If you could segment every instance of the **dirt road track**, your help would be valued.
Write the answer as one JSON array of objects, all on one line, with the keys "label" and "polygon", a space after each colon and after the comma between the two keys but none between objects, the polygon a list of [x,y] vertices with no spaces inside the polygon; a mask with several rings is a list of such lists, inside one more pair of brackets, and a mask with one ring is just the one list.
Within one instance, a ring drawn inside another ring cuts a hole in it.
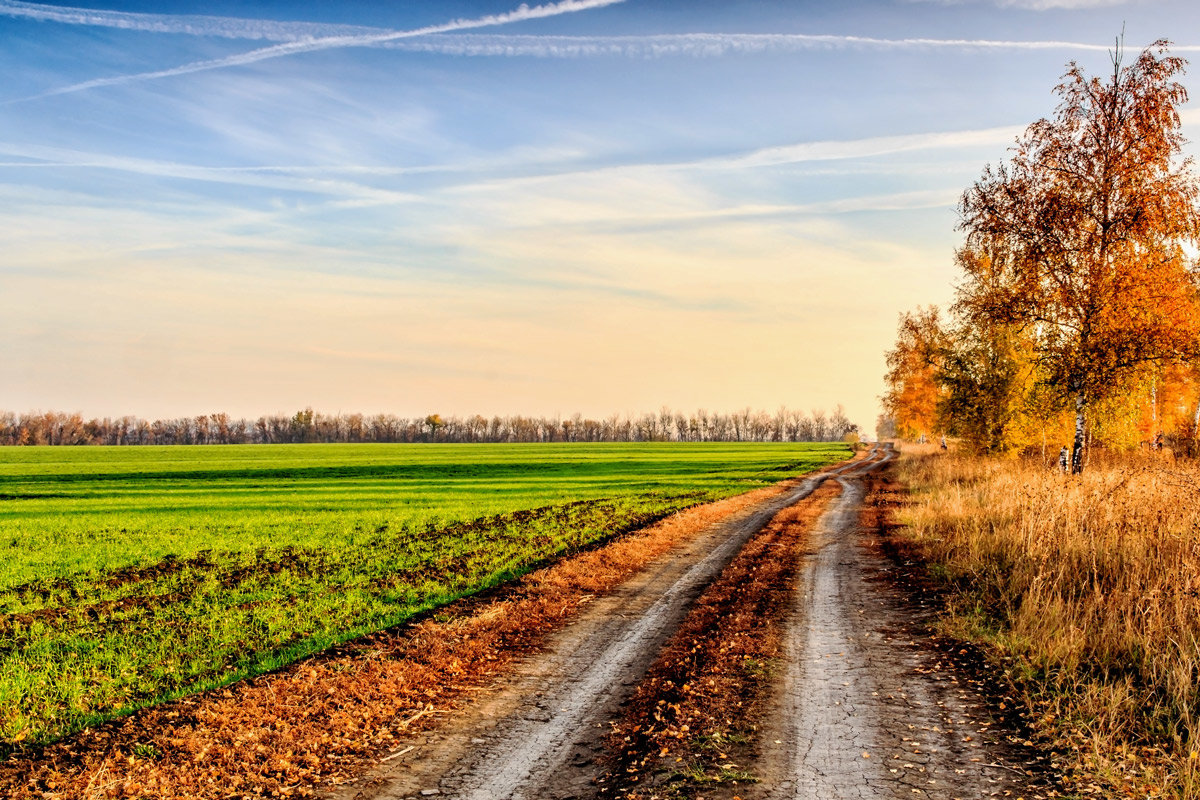
[{"label": "dirt road track", "polygon": [[988,723],[979,699],[923,666],[921,650],[911,639],[900,602],[882,582],[869,579],[887,565],[859,545],[864,475],[893,456],[889,449],[807,480],[795,490],[714,526],[592,606],[552,640],[548,651],[527,659],[461,717],[432,732],[415,737],[364,780],[336,795],[338,799],[448,797],[465,800],[562,800],[595,796],[609,726],[665,643],[679,627],[693,601],[776,512],[804,498],[827,479],[840,480],[844,492],[821,520],[814,552],[802,575],[788,629],[788,658],[754,772],[763,782],[747,789],[746,797],[827,800],[912,797],[986,797],[1009,788],[1017,796],[1031,797],[1000,751],[986,746]]},{"label": "dirt road track", "polygon": [[881,577],[893,564],[868,545],[859,520],[865,489],[862,477],[887,461],[867,465],[838,478],[844,491],[818,524],[808,561],[801,573],[786,644],[786,670],[763,734],[758,786],[745,794],[749,799],[822,798],[845,800],[924,797],[937,798],[1036,797],[1044,793],[1023,775],[1016,750],[998,736],[984,708],[984,702],[958,675],[941,667],[935,654],[922,644],[924,619]]},{"label": "dirt road track", "polygon": [[548,652],[523,662],[496,692],[475,706],[466,717],[409,744],[414,749],[384,765],[362,785],[350,789],[339,797],[388,799],[439,795],[467,800],[524,800],[581,797],[591,795],[608,727],[666,641],[679,626],[691,603],[740,550],[778,511],[808,496],[824,481],[853,467],[853,463],[805,480],[797,489],[710,528],[683,548],[662,559],[612,595],[597,600],[587,612],[555,638]]}]

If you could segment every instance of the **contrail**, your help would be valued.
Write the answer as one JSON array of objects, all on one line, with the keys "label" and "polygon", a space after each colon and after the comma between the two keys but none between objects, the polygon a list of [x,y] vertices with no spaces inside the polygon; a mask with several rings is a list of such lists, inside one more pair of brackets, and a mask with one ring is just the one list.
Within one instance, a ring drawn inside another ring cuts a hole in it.
[{"label": "contrail", "polygon": [[16,100],[8,101],[8,104],[131,82],[149,80],[249,64],[295,54],[347,47],[368,47],[408,38],[549,17],[617,4],[625,0],[562,0],[558,2],[533,7],[523,4],[513,11],[471,19],[457,19],[446,23],[403,31],[387,31],[379,33],[332,36],[283,43],[223,58],[194,62],[169,69],[90,80]]},{"label": "contrail", "polygon": [[[525,56],[547,58],[574,58],[612,56],[652,58],[670,56],[714,57],[734,53],[765,53],[827,48],[1108,51],[1112,45],[1070,41],[909,38],[890,39],[849,35],[708,33],[614,36],[435,35],[463,27],[440,27],[423,32],[405,32],[405,37],[430,36],[427,41],[401,42],[388,39],[397,32],[375,27],[200,15],[137,13],[50,5],[12,0],[0,0],[0,15],[52,22],[149,32],[284,42],[302,42],[341,37],[384,37],[377,45],[411,51],[467,56]],[[1005,5],[1069,4],[1075,0],[1013,0]],[[1200,52],[1200,46],[1173,46],[1173,51]]]},{"label": "contrail", "polygon": [[[730,53],[756,53],[827,48],[1025,50],[1107,51],[1112,45],[1070,41],[909,38],[890,39],[849,35],[716,33],[613,36],[438,35],[419,42],[385,42],[381,45],[413,51],[470,56],[528,56],[550,58],[571,58],[604,56],[655,57],[681,55],[699,57],[718,56]],[[138,31],[281,42],[299,42],[334,37],[393,36],[393,31],[376,27],[216,16],[139,13],[50,5],[12,0],[0,0],[0,16]],[[1086,0],[1010,0],[1003,4],[1041,8],[1051,4],[1072,8]],[[1173,46],[1173,51],[1200,52],[1200,46]],[[430,35],[452,29],[424,33],[406,32],[406,36]]]},{"label": "contrail", "polygon": [[322,37],[366,34],[386,32],[385,29],[360,26],[302,22],[292,22],[202,15],[185,15],[125,12],[48,5],[10,0],[0,0],[0,15],[39,21],[157,33],[179,34],[253,40],[292,41]]},{"label": "contrail", "polygon": [[[677,56],[714,57],[732,54],[752,54],[847,48],[884,50],[939,49],[994,51],[1109,51],[1113,45],[1065,41],[1043,41],[913,38],[889,39],[848,35],[792,34],[691,33],[651,35],[610,36],[446,35],[433,36],[419,41],[389,42],[382,46],[410,51],[460,56],[519,56],[549,58],[578,58],[610,56],[648,58]],[[1172,46],[1172,52],[1200,51],[1198,46]]]}]

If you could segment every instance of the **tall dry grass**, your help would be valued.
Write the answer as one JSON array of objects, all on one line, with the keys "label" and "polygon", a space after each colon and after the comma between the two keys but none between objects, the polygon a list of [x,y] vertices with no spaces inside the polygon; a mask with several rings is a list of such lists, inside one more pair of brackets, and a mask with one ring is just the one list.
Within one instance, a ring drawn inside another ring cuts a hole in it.
[{"label": "tall dry grass", "polygon": [[986,642],[1024,693],[1039,728],[1067,753],[1077,774],[1128,796],[1200,799],[1200,779],[1196,751],[1200,746],[1200,466],[1145,457],[1094,458],[1085,475],[1069,477],[1041,463],[986,460],[927,452],[907,454],[900,473],[912,490],[911,504],[901,513],[902,536],[953,588],[948,623],[958,634]]}]

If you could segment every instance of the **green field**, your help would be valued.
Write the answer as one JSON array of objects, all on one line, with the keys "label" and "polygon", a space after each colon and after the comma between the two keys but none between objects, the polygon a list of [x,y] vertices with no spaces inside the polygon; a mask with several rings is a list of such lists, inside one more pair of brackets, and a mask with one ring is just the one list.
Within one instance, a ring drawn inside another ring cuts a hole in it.
[{"label": "green field", "polygon": [[422,610],[520,574],[545,559],[638,527],[682,508],[740,493],[849,456],[842,444],[647,444],[551,445],[287,445],[0,449],[0,581],[0,753],[21,741],[45,741],[126,710],[255,674],[368,631],[394,625]]}]

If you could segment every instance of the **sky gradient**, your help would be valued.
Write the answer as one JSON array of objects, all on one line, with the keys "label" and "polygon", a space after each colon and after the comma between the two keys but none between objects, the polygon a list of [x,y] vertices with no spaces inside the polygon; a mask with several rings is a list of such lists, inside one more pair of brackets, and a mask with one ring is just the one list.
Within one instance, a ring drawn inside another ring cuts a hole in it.
[{"label": "sky gradient", "polygon": [[[957,198],[1029,123],[1054,111],[1053,88],[1072,58],[1092,73],[1108,71],[1113,38],[1124,28],[1128,57],[1161,36],[1186,58],[1200,54],[1200,8],[1195,3],[1068,0],[889,1],[727,0],[578,0],[527,6],[497,2],[116,2],[86,7],[0,2],[0,408],[168,418],[223,410],[239,416],[290,411],[602,415],[659,409],[846,408],[852,419],[871,430],[899,312],[951,299]],[[1183,132],[1196,139],[1200,116],[1188,109]]]}]

